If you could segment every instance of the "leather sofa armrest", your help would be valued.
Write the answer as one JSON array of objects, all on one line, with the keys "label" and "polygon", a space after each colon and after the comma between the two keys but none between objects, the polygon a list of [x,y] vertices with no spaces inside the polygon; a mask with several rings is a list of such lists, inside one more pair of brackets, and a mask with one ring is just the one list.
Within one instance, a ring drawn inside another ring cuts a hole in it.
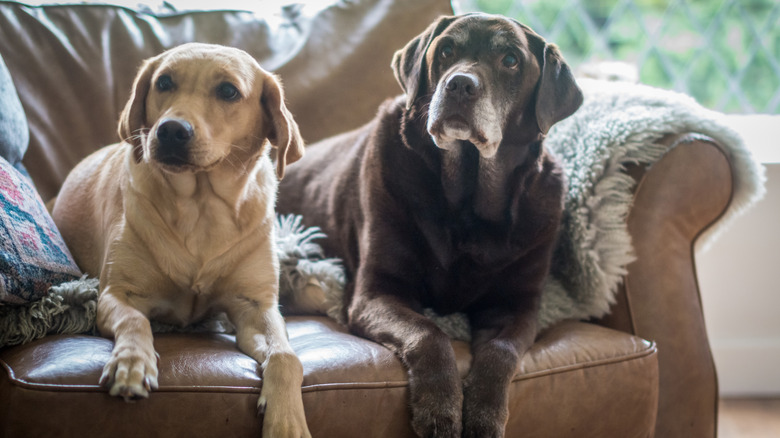
[{"label": "leather sofa armrest", "polygon": [[634,334],[657,343],[659,351],[660,386],[656,436],[671,437],[712,437],[716,436],[718,392],[716,373],[705,326],[695,264],[695,246],[697,238],[720,218],[729,206],[732,196],[732,172],[729,158],[723,148],[710,138],[695,134],[685,134],[665,138],[671,150],[652,166],[633,166],[626,170],[636,180],[634,202],[628,217],[628,226],[637,260],[629,265],[611,314],[600,321],[603,325]]}]

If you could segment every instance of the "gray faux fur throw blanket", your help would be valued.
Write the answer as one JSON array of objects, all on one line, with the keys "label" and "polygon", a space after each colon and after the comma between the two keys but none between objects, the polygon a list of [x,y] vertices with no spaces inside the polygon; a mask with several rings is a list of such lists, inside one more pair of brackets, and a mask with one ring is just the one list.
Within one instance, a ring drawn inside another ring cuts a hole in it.
[{"label": "gray faux fur throw blanket", "polygon": [[544,327],[566,318],[584,319],[604,316],[614,302],[615,291],[634,256],[626,220],[631,205],[634,180],[622,172],[626,164],[635,163],[653,164],[669,151],[660,141],[669,134],[699,133],[713,138],[726,149],[732,160],[734,191],[732,201],[723,217],[700,237],[699,243],[703,249],[739,215],[764,196],[765,180],[764,168],[745,146],[739,134],[725,125],[725,115],[704,108],[687,95],[632,83],[581,79],[579,83],[585,95],[584,104],[574,115],[555,125],[549,134],[545,144],[562,158],[569,185],[569,192],[566,199],[561,238],[542,300],[541,322]]},{"label": "gray faux fur throw blanket", "polygon": [[[543,296],[539,319],[543,328],[563,319],[583,319],[605,316],[614,300],[615,291],[634,256],[626,221],[632,200],[634,180],[621,171],[630,163],[653,164],[669,151],[660,141],[667,135],[697,132],[713,138],[726,148],[732,160],[734,189],[733,200],[726,214],[699,239],[706,245],[737,216],[764,195],[764,169],[753,157],[738,134],[726,126],[723,114],[705,109],[688,96],[643,85],[584,79],[579,81],[585,97],[582,107],[573,115],[555,125],[546,139],[546,146],[562,158],[569,185],[560,239]],[[80,333],[94,330],[96,279],[85,279],[54,287],[44,300],[22,308],[0,307],[0,346],[22,343],[51,333]],[[317,228],[304,228],[299,217],[285,217],[278,219],[277,238],[282,269],[280,288],[280,301],[311,285],[318,285],[322,290],[323,311],[337,319],[340,314],[344,274],[337,260],[323,259],[319,246],[312,241],[323,236]],[[460,339],[469,339],[468,323],[463,315],[436,316],[432,311],[425,311],[450,336]],[[156,326],[157,332],[171,329]]]}]

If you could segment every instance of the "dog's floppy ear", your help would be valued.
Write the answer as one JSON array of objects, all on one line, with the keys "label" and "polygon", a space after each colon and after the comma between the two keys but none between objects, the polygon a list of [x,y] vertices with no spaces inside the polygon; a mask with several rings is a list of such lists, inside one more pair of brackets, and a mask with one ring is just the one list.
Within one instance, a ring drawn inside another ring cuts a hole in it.
[{"label": "dog's floppy ear", "polygon": [[130,98],[120,116],[118,128],[118,134],[121,141],[126,141],[132,145],[136,161],[140,162],[143,156],[142,141],[140,134],[140,130],[144,127],[146,116],[146,98],[151,87],[152,76],[159,62],[159,56],[153,58],[147,59],[142,65],[134,81],[131,93]]},{"label": "dog's floppy ear", "polygon": [[538,127],[545,135],[553,124],[573,114],[580,106],[583,100],[583,96],[573,76],[569,67],[565,62],[558,49],[554,44],[546,44],[544,48],[542,69],[539,81],[536,103],[536,115]]},{"label": "dog's floppy ear", "polygon": [[426,53],[432,41],[446,29],[458,17],[450,16],[442,16],[435,21],[423,32],[408,43],[405,47],[394,54],[391,65],[396,78],[407,96],[407,109],[409,109],[420,94],[427,87],[426,78],[428,74],[426,66]]},{"label": "dog's floppy ear", "polygon": [[302,157],[304,152],[304,143],[299,131],[299,127],[284,103],[284,96],[279,80],[271,74],[267,74],[263,81],[263,90],[261,98],[261,104],[268,119],[266,122],[270,122],[267,137],[272,145],[277,148],[277,168],[276,172],[279,179],[283,178],[286,165],[293,163]]}]

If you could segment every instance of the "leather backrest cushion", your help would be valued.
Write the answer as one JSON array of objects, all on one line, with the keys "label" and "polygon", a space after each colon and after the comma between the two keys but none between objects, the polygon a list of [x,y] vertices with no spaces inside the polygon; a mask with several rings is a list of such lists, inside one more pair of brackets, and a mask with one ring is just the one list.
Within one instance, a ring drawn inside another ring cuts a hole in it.
[{"label": "leather backrest cushion", "polygon": [[13,2],[0,2],[0,52],[11,73],[30,125],[30,145],[24,161],[44,200],[54,196],[70,169],[92,151],[117,141],[116,127],[119,114],[129,96],[130,88],[141,61],[179,44],[195,41],[240,47],[256,57],[263,67],[280,75],[283,81],[288,103],[305,139],[309,143],[359,126],[372,118],[380,102],[401,92],[389,68],[392,55],[440,15],[453,13],[448,0],[361,0],[348,2],[336,1],[328,6],[275,9],[263,14],[241,11],[195,11],[159,17],[121,7],[104,5],[30,6]]}]

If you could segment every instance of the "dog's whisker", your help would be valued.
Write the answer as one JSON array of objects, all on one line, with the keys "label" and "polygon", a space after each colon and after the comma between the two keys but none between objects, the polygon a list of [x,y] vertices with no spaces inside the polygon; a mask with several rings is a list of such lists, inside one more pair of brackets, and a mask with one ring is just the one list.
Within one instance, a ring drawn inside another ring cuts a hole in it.
[{"label": "dog's whisker", "polygon": [[230,143],[228,143],[228,147],[229,146],[232,148],[234,148],[243,152],[247,152],[250,151],[250,147],[248,146],[244,146],[236,144]]},{"label": "dog's whisker", "polygon": [[244,166],[241,166],[241,163],[235,163],[233,160],[234,157],[228,156],[225,160],[232,168],[241,174],[243,174],[248,173],[248,169]]},{"label": "dog's whisker", "polygon": [[427,95],[423,96],[425,103],[420,106],[420,110],[416,116],[415,121],[422,122],[428,115],[433,96],[431,93]]},{"label": "dog's whisker", "polygon": [[220,161],[227,163],[234,170],[241,170],[240,167],[234,160],[237,157],[233,157],[232,154],[228,154]]},{"label": "dog's whisker", "polygon": [[[144,128],[140,128],[131,132],[129,136],[121,139],[122,142],[133,144],[133,152],[136,153],[136,148],[143,148],[142,144],[144,140],[148,134],[148,129]],[[136,145],[134,140],[139,140]]]}]

